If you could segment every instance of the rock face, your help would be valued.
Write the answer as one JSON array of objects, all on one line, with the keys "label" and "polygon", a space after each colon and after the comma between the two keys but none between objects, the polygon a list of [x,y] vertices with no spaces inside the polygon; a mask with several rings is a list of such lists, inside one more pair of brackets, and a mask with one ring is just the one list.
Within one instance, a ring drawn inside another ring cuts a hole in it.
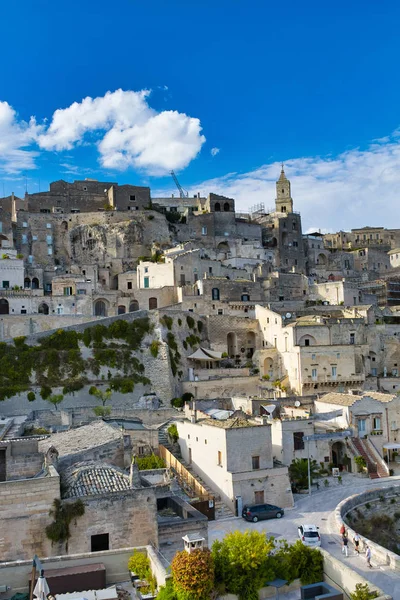
[{"label": "rock face", "polygon": [[139,398],[138,403],[138,408],[147,409],[158,409],[162,403],[156,394],[147,394],[149,395],[144,395]]}]

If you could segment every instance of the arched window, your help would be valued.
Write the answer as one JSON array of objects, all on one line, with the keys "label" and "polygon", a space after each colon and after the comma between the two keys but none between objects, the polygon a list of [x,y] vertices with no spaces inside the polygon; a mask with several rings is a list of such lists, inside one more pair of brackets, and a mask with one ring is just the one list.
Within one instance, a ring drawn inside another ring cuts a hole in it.
[{"label": "arched window", "polygon": [[41,314],[48,315],[49,313],[49,306],[45,303],[41,303],[38,308],[38,313]]},{"label": "arched window", "polygon": [[0,314],[9,314],[9,304],[7,300],[5,299],[0,299]]},{"label": "arched window", "polygon": [[30,278],[25,278],[24,281],[24,287],[25,289],[29,289],[31,286],[31,282]]},{"label": "arched window", "polygon": [[158,298],[153,297],[151,298],[149,298],[149,310],[157,309],[158,304],[157,299]]},{"label": "arched window", "polygon": [[219,202],[216,202],[214,208],[215,212],[220,212],[221,210],[221,206]]},{"label": "arched window", "polygon": [[212,291],[212,300],[217,300],[217,302],[220,298],[220,292],[218,288],[213,288]]},{"label": "arched window", "polygon": [[126,312],[126,307],[122,305],[119,305],[118,308],[118,315],[125,314]]},{"label": "arched window", "polygon": [[94,305],[94,315],[97,316],[106,317],[107,315],[107,308],[105,302],[102,300],[97,300]]},{"label": "arched window", "polygon": [[61,224],[61,230],[64,231],[68,231],[68,223],[65,221],[64,220]]},{"label": "arched window", "polygon": [[230,210],[230,206],[228,202],[227,202],[225,203],[224,204],[224,212],[229,212]]},{"label": "arched window", "polygon": [[130,303],[129,308],[129,312],[134,312],[139,310],[139,305],[138,301],[134,300],[133,299]]},{"label": "arched window", "polygon": [[39,282],[38,278],[34,277],[32,280],[32,289],[39,289]]}]

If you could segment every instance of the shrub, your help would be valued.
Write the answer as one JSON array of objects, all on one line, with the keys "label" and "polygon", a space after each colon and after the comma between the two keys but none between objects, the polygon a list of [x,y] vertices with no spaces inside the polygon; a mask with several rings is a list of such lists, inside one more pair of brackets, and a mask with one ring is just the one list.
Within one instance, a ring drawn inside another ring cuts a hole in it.
[{"label": "shrub", "polygon": [[159,457],[154,454],[151,455],[135,459],[138,466],[139,470],[148,470],[152,469],[165,468],[165,463],[162,458]]},{"label": "shrub", "polygon": [[31,391],[27,394],[27,398],[29,402],[30,402],[34,401],[36,397],[34,392],[32,391]]},{"label": "shrub", "polygon": [[366,461],[364,457],[360,456],[356,456],[354,460],[358,468],[358,472],[361,473],[363,472],[366,466]]},{"label": "shrub", "polygon": [[43,386],[40,391],[40,395],[43,400],[45,400],[50,397],[50,396],[52,392],[51,388],[47,386]]},{"label": "shrub", "polygon": [[202,600],[209,600],[214,587],[214,563],[210,550],[206,549],[198,549],[189,553],[185,551],[177,552],[174,557],[171,564],[171,568],[173,576],[174,587],[176,591],[178,599],[187,600],[191,599]]},{"label": "shrub", "polygon": [[188,349],[188,345],[185,339],[184,341],[183,339],[182,344],[183,346],[186,351]]},{"label": "shrub", "polygon": [[178,325],[181,326],[182,324],[182,322],[181,318],[178,318]]},{"label": "shrub", "polygon": [[141,579],[147,579],[147,576],[151,573],[150,562],[146,554],[135,550],[131,556],[128,561],[128,570],[134,573]]},{"label": "shrub", "polygon": [[355,587],[355,591],[350,594],[350,600],[372,600],[378,597],[379,594],[375,591],[371,591],[368,584],[357,583]]},{"label": "shrub", "polygon": [[176,443],[178,441],[179,437],[178,429],[177,428],[176,424],[172,424],[168,427],[167,432],[168,434],[171,439],[172,439],[173,443]]},{"label": "shrub", "polygon": [[305,546],[300,540],[291,545],[288,545],[286,541],[282,541],[279,548],[274,555],[274,568],[276,577],[283,578],[290,582],[299,577],[303,586],[322,581],[323,577],[323,556],[319,550]]},{"label": "shrub", "polygon": [[171,331],[173,323],[173,318],[167,315],[165,315],[161,318],[160,319],[160,323],[164,326],[166,326],[169,331]]},{"label": "shrub", "polygon": [[184,406],[184,402],[182,398],[180,397],[176,397],[178,398],[173,398],[171,401],[171,405],[176,408],[181,408]]},{"label": "shrub", "polygon": [[391,504],[395,504],[396,503],[396,499],[395,498],[391,498],[390,502]]},{"label": "shrub", "polygon": [[371,505],[368,501],[365,505],[367,509],[370,509]]},{"label": "shrub", "polygon": [[150,221],[154,220],[154,215],[149,215],[148,214],[147,219]]},{"label": "shrub", "polygon": [[155,358],[157,358],[159,350],[160,344],[160,342],[156,340],[151,341],[150,350],[151,355]]},{"label": "shrub", "polygon": [[397,520],[399,520],[400,518],[400,512],[398,511],[397,510],[394,514],[394,518]]},{"label": "shrub", "polygon": [[177,600],[177,596],[171,579],[168,579],[165,586],[162,586],[159,590],[156,600]]},{"label": "shrub", "polygon": [[190,329],[194,329],[195,327],[195,321],[189,314],[186,318],[186,320],[187,324]]},{"label": "shrub", "polygon": [[324,486],[327,487],[329,486],[329,481],[330,480],[326,479],[324,481]]},{"label": "shrub", "polygon": [[55,499],[53,503],[53,508],[49,511],[49,515],[53,517],[55,521],[46,527],[45,532],[48,539],[53,543],[66,543],[66,551],[68,548],[68,541],[71,535],[69,528],[71,521],[76,519],[85,513],[85,507],[81,499],[79,499],[72,503],[65,503],[64,505],[60,499]]}]

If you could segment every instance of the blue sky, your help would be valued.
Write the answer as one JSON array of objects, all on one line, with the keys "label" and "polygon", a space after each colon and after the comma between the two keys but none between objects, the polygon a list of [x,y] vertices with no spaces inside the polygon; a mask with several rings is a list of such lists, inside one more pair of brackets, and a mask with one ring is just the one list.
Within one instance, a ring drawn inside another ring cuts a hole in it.
[{"label": "blue sky", "polygon": [[317,1],[274,3],[264,0],[169,0],[125,0],[107,1],[23,0],[1,4],[2,52],[0,75],[0,192],[23,194],[26,176],[29,192],[46,189],[50,181],[62,178],[70,180],[87,177],[150,185],[155,193],[175,192],[168,171],[174,167],[184,187],[194,192],[218,191],[236,197],[239,210],[259,202],[271,207],[274,199],[274,181],[279,172],[278,163],[284,160],[297,210],[302,211],[304,228],[341,229],[371,224],[399,227],[400,149],[398,133],[400,122],[399,36],[400,4],[394,1],[357,0],[331,3]]}]

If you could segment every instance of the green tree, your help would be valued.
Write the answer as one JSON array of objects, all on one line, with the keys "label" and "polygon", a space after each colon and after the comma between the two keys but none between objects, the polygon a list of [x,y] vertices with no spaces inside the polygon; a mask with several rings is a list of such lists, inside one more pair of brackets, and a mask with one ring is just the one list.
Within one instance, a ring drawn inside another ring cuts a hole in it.
[{"label": "green tree", "polygon": [[366,461],[364,457],[362,456],[356,456],[354,460],[358,468],[358,472],[361,473],[363,472],[366,467]]},{"label": "green tree", "polygon": [[156,600],[177,600],[177,596],[174,587],[172,579],[168,579],[165,586],[162,586],[159,590]]},{"label": "green tree", "polygon": [[171,564],[171,569],[173,577],[174,587],[178,600],[208,600],[214,588],[214,564],[211,552],[207,549],[198,549],[189,553],[185,551],[177,552],[174,557]]},{"label": "green tree", "polygon": [[[294,459],[289,467],[289,473],[292,484],[293,482],[299,489],[308,489],[308,459]],[[310,460],[310,467],[311,483],[318,472],[319,468],[316,460]]]},{"label": "green tree", "polygon": [[322,581],[323,577],[323,557],[321,553],[318,549],[310,548],[306,546],[299,540],[290,545],[284,540],[281,540],[273,558],[274,562],[275,575],[290,582],[296,579],[300,578],[302,584],[306,585]]},{"label": "green tree", "polygon": [[111,412],[111,407],[101,406],[97,406],[93,408],[93,410],[94,414],[98,417],[104,418],[110,416]]},{"label": "green tree", "polygon": [[92,385],[89,390],[89,394],[95,397],[102,402],[102,406],[97,406],[92,409],[96,416],[105,418],[111,414],[111,407],[107,407],[106,404],[111,398],[112,394],[112,390],[108,388],[108,389],[104,391],[99,389]]},{"label": "green tree", "polygon": [[168,427],[167,432],[170,438],[172,439],[173,443],[175,443],[178,441],[179,437],[179,435],[177,427],[175,423],[173,423]]},{"label": "green tree", "polygon": [[355,591],[352,593],[350,595],[351,600],[372,600],[378,598],[379,594],[375,591],[371,591],[368,584],[364,584],[358,583],[355,587]]},{"label": "green tree", "polygon": [[49,402],[54,405],[57,411],[58,407],[58,403],[59,404],[63,401],[64,397],[62,394],[51,394],[47,399],[48,403]]},{"label": "green tree", "polygon": [[215,541],[212,547],[212,555],[214,559],[216,581],[219,587],[239,596],[240,600],[258,600],[258,590],[268,581],[274,579],[273,560],[270,553],[274,548],[273,538],[267,539],[264,533],[256,531],[247,531],[243,532],[236,531],[227,535],[223,541]]}]

